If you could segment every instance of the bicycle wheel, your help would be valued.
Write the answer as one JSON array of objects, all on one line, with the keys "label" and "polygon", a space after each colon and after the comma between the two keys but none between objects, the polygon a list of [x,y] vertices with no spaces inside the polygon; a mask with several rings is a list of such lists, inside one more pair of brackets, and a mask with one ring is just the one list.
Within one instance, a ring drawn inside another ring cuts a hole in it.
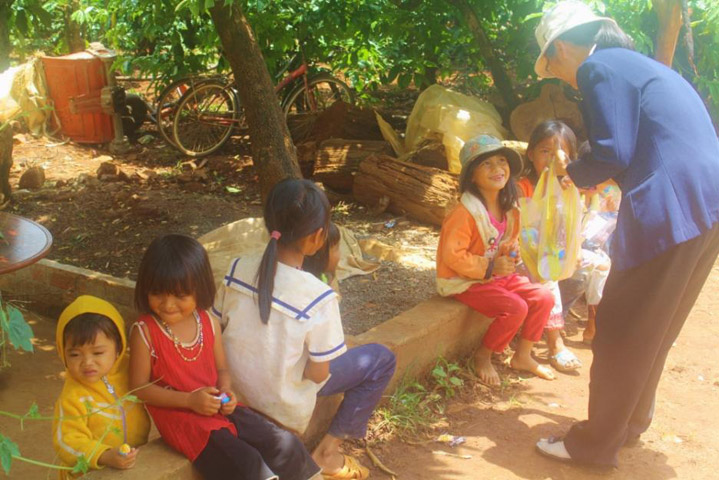
[{"label": "bicycle wheel", "polygon": [[234,128],[239,125],[241,114],[236,93],[231,86],[221,82],[213,81],[208,81],[185,93],[179,103],[173,123],[173,134],[176,147],[186,155],[194,157],[199,157],[210,154],[220,148],[229,138]]},{"label": "bicycle wheel", "polygon": [[177,80],[171,83],[163,89],[159,96],[155,110],[155,120],[160,134],[166,142],[174,146],[173,127],[175,112],[182,96],[188,91],[208,81],[221,81],[221,77],[205,77],[189,76]]},{"label": "bicycle wheel", "polygon": [[323,111],[330,107],[336,101],[341,100],[350,104],[354,103],[354,94],[348,85],[328,73],[320,73],[313,76],[307,81],[307,90],[303,81],[287,95],[283,102],[283,110],[286,116],[293,114],[298,114]]}]

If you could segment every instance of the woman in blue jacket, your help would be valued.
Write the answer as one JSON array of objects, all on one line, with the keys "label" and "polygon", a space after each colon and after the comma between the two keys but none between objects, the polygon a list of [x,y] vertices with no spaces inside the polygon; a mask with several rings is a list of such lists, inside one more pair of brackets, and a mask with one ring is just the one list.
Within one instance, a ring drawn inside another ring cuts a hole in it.
[{"label": "woman in blue jacket", "polygon": [[719,142],[704,104],[691,85],[673,70],[632,50],[631,41],[612,19],[596,16],[588,6],[578,1],[563,1],[545,13],[535,33],[541,52],[534,68],[540,77],[561,79],[581,92],[583,115],[591,149],[566,168],[568,175],[578,187],[591,187],[612,178],[621,187],[622,197],[616,230],[610,242],[612,266],[597,313],[597,333],[592,347],[594,358],[590,373],[589,419],[574,425],[563,439],[541,439],[537,444],[538,451],[554,459],[609,468],[617,466],[617,453],[624,444],[635,443],[651,423],[656,390],[669,349],[677,337],[719,253]]}]

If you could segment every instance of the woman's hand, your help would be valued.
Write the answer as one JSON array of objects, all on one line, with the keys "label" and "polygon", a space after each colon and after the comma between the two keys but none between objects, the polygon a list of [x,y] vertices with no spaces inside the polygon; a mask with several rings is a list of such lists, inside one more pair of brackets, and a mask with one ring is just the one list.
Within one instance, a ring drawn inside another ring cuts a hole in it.
[{"label": "woman's hand", "polygon": [[103,465],[118,469],[130,469],[135,465],[137,456],[139,450],[135,448],[132,448],[129,453],[125,454],[120,453],[119,448],[111,448],[102,453],[98,460],[98,465]]},{"label": "woman's hand", "polygon": [[210,416],[216,414],[220,410],[221,402],[217,397],[221,392],[215,387],[205,387],[194,391],[189,394],[188,403],[188,407],[193,411],[201,415]]},{"label": "woman's hand", "polygon": [[566,168],[569,162],[568,155],[561,149],[557,149],[555,156],[556,160],[555,167],[555,175],[562,175],[566,176],[567,174]]},{"label": "woman's hand", "polygon": [[504,276],[509,275],[515,272],[515,268],[516,264],[515,259],[507,255],[504,255],[495,257],[494,261],[494,265],[492,273],[495,276]]}]

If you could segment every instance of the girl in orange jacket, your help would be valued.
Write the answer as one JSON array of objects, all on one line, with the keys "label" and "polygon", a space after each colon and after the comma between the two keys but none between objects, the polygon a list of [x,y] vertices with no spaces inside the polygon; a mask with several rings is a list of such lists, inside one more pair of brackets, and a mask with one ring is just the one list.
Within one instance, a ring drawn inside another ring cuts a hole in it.
[{"label": "girl in orange jacket", "polygon": [[530,356],[534,343],[540,339],[554,302],[551,292],[541,285],[531,283],[528,278],[515,273],[515,266],[518,256],[519,212],[516,206],[517,190],[511,175],[517,175],[521,170],[522,161],[518,153],[502,145],[501,141],[489,135],[480,135],[466,143],[460,153],[462,168],[460,179],[461,201],[444,219],[437,254],[437,287],[440,295],[453,297],[484,315],[494,319],[489,327],[475,356],[475,369],[481,380],[490,385],[500,385],[500,379],[491,362],[492,352],[502,352],[522,326],[521,339],[510,363],[511,368],[527,371],[547,380],[555,379],[551,369],[539,364]]}]

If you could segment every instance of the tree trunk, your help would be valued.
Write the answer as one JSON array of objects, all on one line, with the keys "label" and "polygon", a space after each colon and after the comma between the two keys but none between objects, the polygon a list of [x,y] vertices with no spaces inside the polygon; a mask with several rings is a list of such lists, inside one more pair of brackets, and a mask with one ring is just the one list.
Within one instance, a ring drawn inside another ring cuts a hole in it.
[{"label": "tree trunk", "polygon": [[13,128],[8,124],[0,124],[0,205],[4,204],[11,198],[11,187],[9,181],[10,172],[13,162],[12,158],[13,144]]},{"label": "tree trunk", "polygon": [[[369,156],[378,154],[391,155],[393,151],[389,143],[382,141],[360,140],[330,139],[321,143],[313,155],[313,178],[328,187],[342,193],[352,191],[354,176],[363,160]],[[301,158],[300,164],[305,163]]]},{"label": "tree trunk", "polygon": [[655,59],[671,68],[679,34],[682,25],[681,6],[681,0],[652,0],[652,4],[656,12],[659,24],[659,28],[656,40]]},{"label": "tree trunk", "polygon": [[248,124],[253,159],[260,181],[261,193],[264,200],[274,184],[288,177],[301,178],[295,150],[288,128],[263,57],[253,32],[237,1],[228,6],[223,2],[217,2],[210,12],[221,41],[225,55],[233,71]]},{"label": "tree trunk", "polygon": [[15,0],[0,0],[0,73],[10,67],[10,55],[11,51],[10,36],[10,26],[9,21],[11,9],[11,6]]},{"label": "tree trunk", "polygon": [[81,26],[71,18],[72,14],[81,8],[80,4],[78,0],[71,0],[69,4],[64,8],[65,28],[65,36],[67,45],[70,53],[73,53],[85,50],[85,43],[81,33],[82,31]]},{"label": "tree trunk", "polygon": [[516,107],[519,102],[518,98],[513,89],[513,84],[500,59],[497,55],[491,42],[487,36],[479,20],[475,11],[467,0],[451,0],[461,14],[462,19],[465,21],[476,42],[480,49],[493,77],[494,85],[500,93],[505,103],[507,110],[510,111]]},{"label": "tree trunk", "polygon": [[447,213],[456,204],[458,196],[458,176],[446,171],[399,161],[391,157],[383,155],[374,155],[365,159],[360,165],[360,169],[354,178],[353,193],[355,199],[371,208],[379,205],[383,197],[389,198],[388,210],[398,214],[406,214],[418,220],[435,225],[441,225]]}]

